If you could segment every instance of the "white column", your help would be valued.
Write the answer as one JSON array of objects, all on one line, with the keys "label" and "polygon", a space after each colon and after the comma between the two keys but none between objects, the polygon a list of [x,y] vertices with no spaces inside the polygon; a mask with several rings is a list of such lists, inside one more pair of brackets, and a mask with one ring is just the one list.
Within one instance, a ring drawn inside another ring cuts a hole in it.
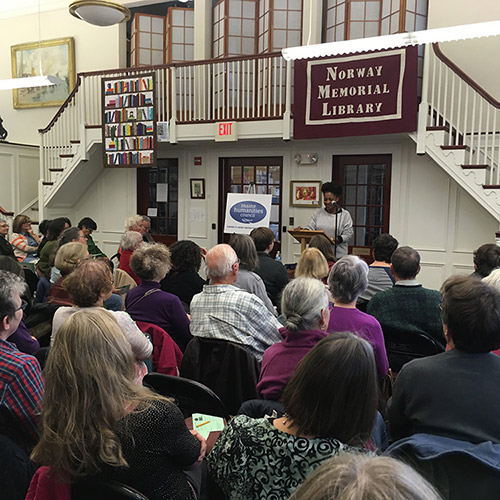
[{"label": "white column", "polygon": [[302,36],[302,45],[318,44],[322,42],[322,27],[323,5],[322,0],[303,0]]},{"label": "white column", "polygon": [[212,56],[212,15],[213,11],[212,4],[212,0],[196,0],[194,3],[194,59],[197,60],[210,59]]}]

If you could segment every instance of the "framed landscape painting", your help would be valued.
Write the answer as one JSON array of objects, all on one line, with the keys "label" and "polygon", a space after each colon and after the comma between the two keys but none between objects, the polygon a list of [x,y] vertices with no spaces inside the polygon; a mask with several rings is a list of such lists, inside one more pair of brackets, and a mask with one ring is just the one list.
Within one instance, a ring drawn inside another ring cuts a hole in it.
[{"label": "framed landscape painting", "polygon": [[56,106],[62,105],[71,92],[75,85],[74,38],[60,38],[49,40],[15,45],[11,47],[12,78],[15,78],[44,75],[56,76],[62,80],[62,84],[44,87],[33,87],[13,90],[13,104],[16,109]]}]

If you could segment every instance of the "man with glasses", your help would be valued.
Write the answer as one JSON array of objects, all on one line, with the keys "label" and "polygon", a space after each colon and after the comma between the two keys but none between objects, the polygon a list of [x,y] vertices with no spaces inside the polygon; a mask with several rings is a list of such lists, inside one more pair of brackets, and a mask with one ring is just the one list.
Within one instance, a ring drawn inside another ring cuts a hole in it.
[{"label": "man with glasses", "polygon": [[235,252],[228,244],[219,244],[206,253],[205,261],[210,284],[204,286],[203,292],[194,296],[191,303],[191,322],[190,326],[191,334],[198,337],[225,340],[240,344],[260,361],[265,350],[276,342],[280,342],[282,338],[278,331],[281,326],[275,317],[258,297],[234,286],[239,268],[239,262]]},{"label": "man with glasses", "polygon": [[26,286],[21,278],[7,271],[0,271],[0,434],[6,435],[29,452],[39,438],[38,423],[41,407],[41,401],[44,389],[40,366],[36,358],[20,352],[8,339],[17,329],[23,317],[23,310],[26,304],[21,298]]},{"label": "man with glasses", "polygon": [[7,237],[9,230],[9,226],[8,222],[4,219],[0,217],[0,255],[4,255],[10,257],[15,258],[14,250]]}]

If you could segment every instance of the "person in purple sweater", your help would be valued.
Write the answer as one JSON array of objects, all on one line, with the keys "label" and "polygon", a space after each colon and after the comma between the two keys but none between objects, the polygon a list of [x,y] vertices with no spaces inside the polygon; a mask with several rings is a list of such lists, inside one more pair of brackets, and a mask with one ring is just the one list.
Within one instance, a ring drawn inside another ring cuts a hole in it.
[{"label": "person in purple sweater", "polygon": [[259,381],[257,387],[259,395],[262,399],[275,400],[280,399],[285,386],[291,377],[297,365],[306,354],[325,336],[329,320],[328,296],[325,288],[321,281],[313,278],[296,278],[285,287],[282,296],[282,313],[285,323],[285,328],[279,329],[284,341],[272,345],[264,352]]},{"label": "person in purple sweater", "polygon": [[389,366],[382,329],[379,322],[372,316],[362,312],[356,308],[357,298],[366,290],[368,283],[368,264],[356,256],[351,255],[340,258],[334,265],[329,275],[328,280],[329,289],[334,301],[327,332],[352,332],[369,342],[373,346],[378,376],[382,378],[387,375]]},{"label": "person in purple sweater", "polygon": [[192,337],[190,331],[190,322],[178,297],[167,292],[161,291],[160,282],[171,268],[169,248],[160,243],[144,244],[135,250],[130,261],[130,265],[134,273],[142,280],[140,285],[132,289],[127,293],[125,301],[126,310],[135,321],[140,321],[154,324],[164,329],[172,338],[183,352]]}]

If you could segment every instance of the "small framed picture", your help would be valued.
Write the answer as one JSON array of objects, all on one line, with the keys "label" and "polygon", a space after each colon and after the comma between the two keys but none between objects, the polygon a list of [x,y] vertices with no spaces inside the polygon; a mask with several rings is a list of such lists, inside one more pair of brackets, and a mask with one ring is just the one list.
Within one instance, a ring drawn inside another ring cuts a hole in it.
[{"label": "small framed picture", "polygon": [[301,207],[308,207],[319,208],[321,205],[321,181],[292,181],[290,183],[290,206]]},{"label": "small framed picture", "polygon": [[205,199],[205,179],[190,179],[191,195],[191,199]]}]

